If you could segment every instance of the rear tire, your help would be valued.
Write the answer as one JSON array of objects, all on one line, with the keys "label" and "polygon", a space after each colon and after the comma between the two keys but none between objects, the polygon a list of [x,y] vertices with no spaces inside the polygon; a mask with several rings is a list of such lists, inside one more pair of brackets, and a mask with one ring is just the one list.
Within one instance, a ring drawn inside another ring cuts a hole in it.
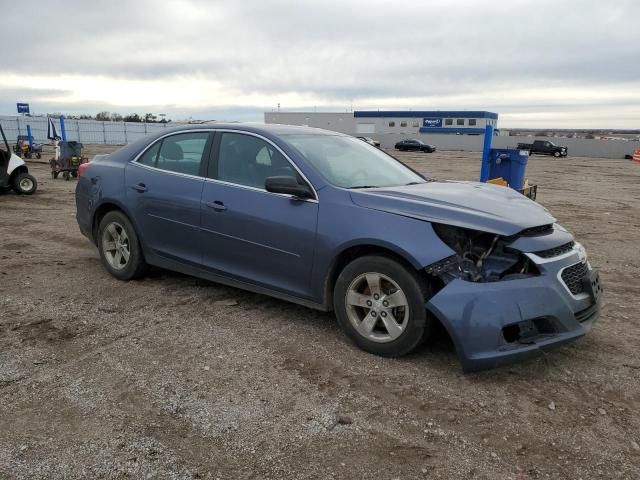
[{"label": "rear tire", "polygon": [[347,265],[339,275],[334,290],[334,308],[338,322],[347,335],[362,349],[373,354],[389,357],[405,356],[423,342],[430,329],[431,321],[425,307],[425,300],[428,296],[428,288],[417,274],[391,258],[380,256],[365,256],[356,259]]},{"label": "rear tire", "polygon": [[37,182],[35,178],[31,175],[25,172],[21,172],[15,176],[12,183],[12,187],[17,194],[27,195],[31,195],[36,192],[37,186]]},{"label": "rear tire", "polygon": [[148,268],[135,230],[125,214],[116,210],[107,213],[100,222],[97,233],[97,241],[99,253],[104,266],[110,274],[119,279],[126,281],[142,277]]}]

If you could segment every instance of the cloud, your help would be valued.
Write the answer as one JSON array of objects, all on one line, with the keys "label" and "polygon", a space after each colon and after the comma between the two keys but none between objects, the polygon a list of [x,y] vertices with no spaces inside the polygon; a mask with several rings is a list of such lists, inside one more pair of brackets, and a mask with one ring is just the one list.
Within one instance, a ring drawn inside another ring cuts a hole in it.
[{"label": "cloud", "polygon": [[[280,102],[284,108],[322,107],[399,108],[492,108],[511,113],[551,112],[565,105],[584,105],[583,114],[549,119],[582,125],[585,110],[597,115],[601,108],[640,104],[640,32],[631,21],[640,15],[640,2],[629,0],[605,3],[592,0],[540,1],[511,0],[405,1],[307,1],[291,0],[226,2],[198,0],[186,1],[56,1],[32,0],[28,8],[37,13],[39,27],[24,34],[20,27],[25,13],[18,1],[3,10],[6,38],[21,38],[3,52],[3,66],[0,70],[0,107],[23,100],[74,112],[82,108],[109,109],[171,109],[183,113],[256,108],[256,115]],[[625,115],[614,126],[633,126]]]}]

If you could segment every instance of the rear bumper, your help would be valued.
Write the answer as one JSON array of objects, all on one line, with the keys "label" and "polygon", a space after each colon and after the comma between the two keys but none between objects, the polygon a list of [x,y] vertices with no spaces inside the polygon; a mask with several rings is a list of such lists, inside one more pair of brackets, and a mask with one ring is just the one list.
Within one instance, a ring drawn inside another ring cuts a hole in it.
[{"label": "rear bumper", "polygon": [[448,331],[455,345],[464,370],[468,372],[491,368],[519,361],[538,355],[544,351],[566,344],[588,333],[599,316],[601,297],[597,300],[589,293],[572,294],[562,280],[561,274],[564,269],[579,262],[576,254],[571,254],[558,261],[540,263],[541,276],[487,283],[474,283],[456,280],[447,285],[427,302],[427,309],[437,317]]}]

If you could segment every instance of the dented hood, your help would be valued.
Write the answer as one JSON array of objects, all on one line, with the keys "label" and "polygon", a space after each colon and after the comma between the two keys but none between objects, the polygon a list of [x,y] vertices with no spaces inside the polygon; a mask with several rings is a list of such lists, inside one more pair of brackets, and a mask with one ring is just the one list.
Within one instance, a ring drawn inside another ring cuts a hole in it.
[{"label": "dented hood", "polygon": [[454,181],[431,181],[426,183],[414,185],[353,190],[351,196],[354,203],[360,206],[428,221],[510,236],[528,228],[554,223],[554,219],[545,208],[510,188],[483,183]]}]

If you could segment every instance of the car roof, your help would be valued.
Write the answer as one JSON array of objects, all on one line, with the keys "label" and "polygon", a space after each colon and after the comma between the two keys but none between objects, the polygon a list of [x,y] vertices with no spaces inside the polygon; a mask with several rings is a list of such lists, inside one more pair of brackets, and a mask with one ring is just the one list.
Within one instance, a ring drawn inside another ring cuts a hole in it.
[{"label": "car roof", "polygon": [[348,136],[342,133],[311,127],[277,124],[247,123],[241,122],[204,122],[202,123],[195,123],[177,126],[164,130],[162,134],[207,129],[239,130],[262,134],[287,135],[292,135],[296,134],[301,135],[321,135]]}]

